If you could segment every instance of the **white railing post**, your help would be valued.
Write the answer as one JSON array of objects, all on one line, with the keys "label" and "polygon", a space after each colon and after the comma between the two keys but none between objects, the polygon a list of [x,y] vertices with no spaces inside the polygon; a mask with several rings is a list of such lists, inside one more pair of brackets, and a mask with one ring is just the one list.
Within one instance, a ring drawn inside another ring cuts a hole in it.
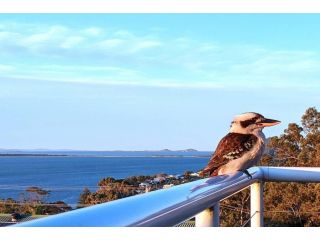
[{"label": "white railing post", "polygon": [[195,216],[195,227],[212,227],[213,225],[213,208],[208,208],[203,211],[199,213]]},{"label": "white railing post", "polygon": [[219,227],[220,223],[220,205],[218,201],[212,208],[210,208],[206,209],[195,216],[195,227]]},{"label": "white railing post", "polygon": [[264,224],[263,221],[264,204],[263,199],[263,182],[255,182],[257,183],[253,183],[250,187],[251,193],[250,197],[251,207],[251,227],[263,227]]}]

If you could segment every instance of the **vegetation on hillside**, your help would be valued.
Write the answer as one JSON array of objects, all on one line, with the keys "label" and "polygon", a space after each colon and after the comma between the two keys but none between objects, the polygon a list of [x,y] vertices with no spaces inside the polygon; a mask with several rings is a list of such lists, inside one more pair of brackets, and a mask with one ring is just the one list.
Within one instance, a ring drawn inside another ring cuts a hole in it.
[{"label": "vegetation on hillside", "polygon": [[71,210],[71,207],[65,203],[61,201],[50,203],[46,203],[46,199],[50,192],[41,188],[37,187],[28,187],[25,192],[21,194],[20,200],[15,200],[11,198],[5,199],[0,199],[0,213],[10,213],[8,214],[17,213],[27,215],[29,214],[34,215],[48,215],[55,214]]},{"label": "vegetation on hillside", "polygon": [[123,179],[116,180],[116,179],[108,177],[103,179],[98,183],[99,187],[98,191],[92,192],[88,189],[84,189],[80,196],[79,203],[78,207],[81,207],[101,203],[116,200],[122,198],[160,189],[174,185],[177,185],[199,179],[199,177],[190,175],[191,173],[190,171],[186,171],[183,175],[178,177],[170,176],[166,174],[159,174],[152,176],[134,176]]}]

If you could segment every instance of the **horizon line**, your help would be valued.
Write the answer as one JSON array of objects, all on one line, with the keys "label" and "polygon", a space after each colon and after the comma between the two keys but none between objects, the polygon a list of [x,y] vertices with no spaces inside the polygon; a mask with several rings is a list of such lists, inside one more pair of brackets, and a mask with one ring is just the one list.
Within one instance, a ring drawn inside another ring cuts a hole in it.
[{"label": "horizon line", "polygon": [[189,151],[206,152],[210,152],[213,150],[200,150],[192,148],[180,149],[169,149],[167,148],[155,150],[119,150],[121,149],[113,150],[98,150],[72,149],[52,149],[38,148],[34,149],[30,148],[31,149],[19,148],[0,148],[0,152],[5,151],[73,151],[77,152],[81,151],[94,152],[150,152],[169,151],[175,152],[178,151]]}]

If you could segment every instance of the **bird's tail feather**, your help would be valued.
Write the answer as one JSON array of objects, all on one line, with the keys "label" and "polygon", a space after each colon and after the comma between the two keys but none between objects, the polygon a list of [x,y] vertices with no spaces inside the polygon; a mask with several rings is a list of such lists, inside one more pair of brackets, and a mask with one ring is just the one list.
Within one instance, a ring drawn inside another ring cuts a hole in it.
[{"label": "bird's tail feather", "polygon": [[219,167],[213,166],[209,164],[204,168],[204,169],[199,172],[198,171],[199,176],[203,178],[205,177],[209,177],[216,176],[218,175],[218,171]]}]

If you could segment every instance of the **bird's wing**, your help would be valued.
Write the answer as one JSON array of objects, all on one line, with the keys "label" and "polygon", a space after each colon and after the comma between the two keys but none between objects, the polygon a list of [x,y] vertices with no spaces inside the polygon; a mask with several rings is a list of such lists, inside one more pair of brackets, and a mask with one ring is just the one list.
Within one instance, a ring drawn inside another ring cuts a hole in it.
[{"label": "bird's wing", "polygon": [[229,133],[223,138],[222,138],[217,147],[216,150],[210,159],[207,166],[202,170],[201,175],[204,176],[207,172],[210,175],[217,175],[217,170],[222,166],[226,164],[230,161],[237,159],[243,156],[246,152],[250,151],[257,141],[259,139],[255,135],[251,134]]}]

